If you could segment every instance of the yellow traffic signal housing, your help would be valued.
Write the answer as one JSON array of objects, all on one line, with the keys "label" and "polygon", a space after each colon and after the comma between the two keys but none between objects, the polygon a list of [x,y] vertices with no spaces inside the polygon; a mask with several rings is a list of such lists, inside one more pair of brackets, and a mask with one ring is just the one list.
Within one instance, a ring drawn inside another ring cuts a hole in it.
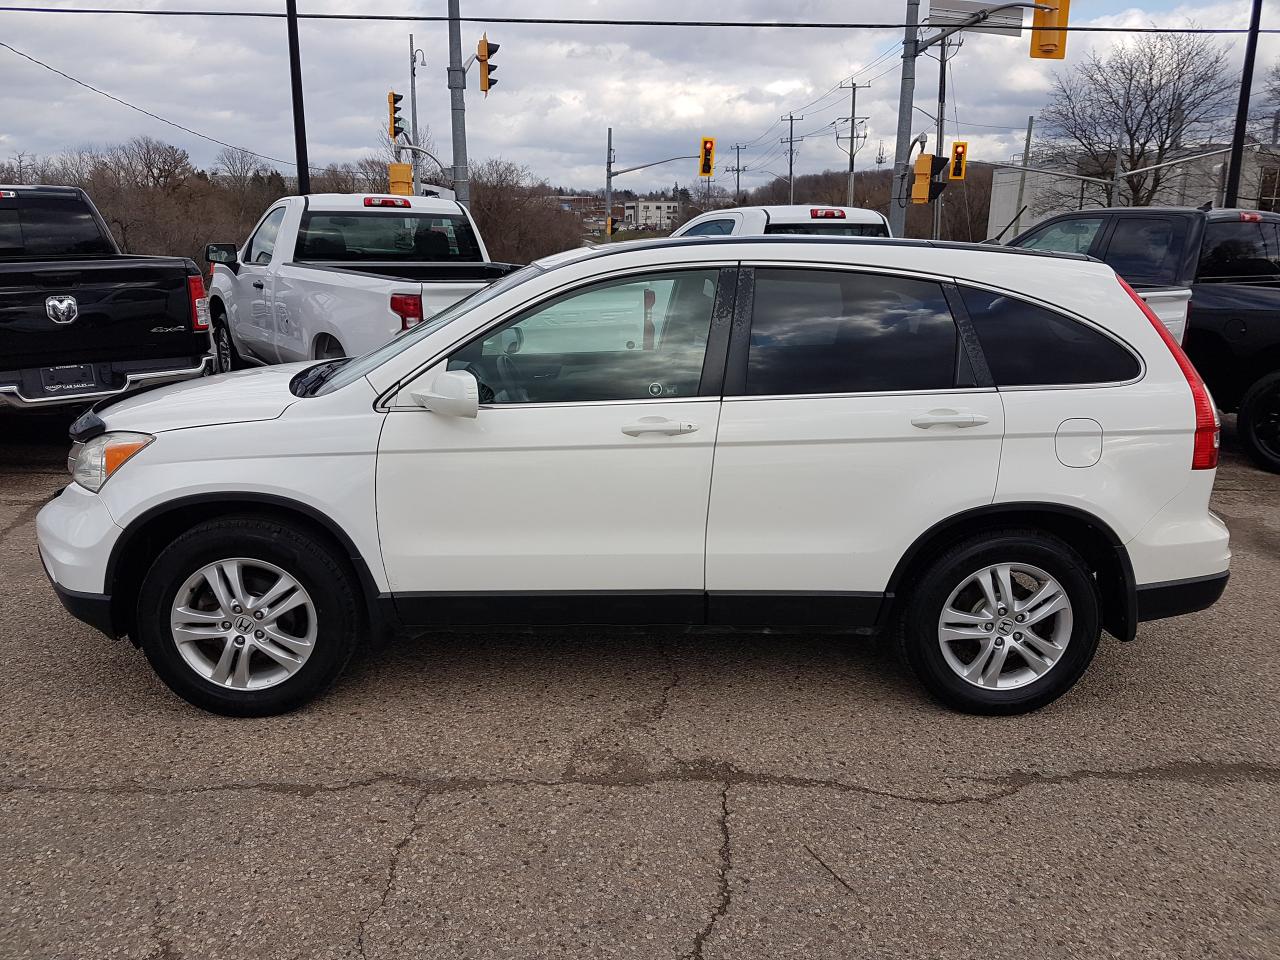
[{"label": "yellow traffic signal housing", "polygon": [[1048,10],[1034,9],[1030,48],[1030,57],[1037,59],[1064,59],[1066,54],[1068,16],[1070,0],[1038,0],[1043,4],[1053,8]]},{"label": "yellow traffic signal housing", "polygon": [[705,137],[700,141],[698,177],[710,177],[714,175],[715,138]]},{"label": "yellow traffic signal housing", "polygon": [[412,168],[410,164],[393,162],[388,164],[389,192],[390,194],[407,196],[412,195]]},{"label": "yellow traffic signal housing", "polygon": [[911,190],[911,203],[916,204],[927,204],[930,199],[930,189],[934,158],[930,155],[922,153],[916,160],[914,170],[914,177]]},{"label": "yellow traffic signal housing", "polygon": [[388,114],[388,133],[393,141],[404,133],[404,122],[400,112],[399,103],[404,97],[392,91],[387,94]]},{"label": "yellow traffic signal housing", "polygon": [[498,65],[491,62],[491,57],[499,48],[500,44],[488,42],[486,32],[478,42],[476,56],[479,67],[479,83],[480,89],[486,96],[491,87],[498,81],[492,75]]},{"label": "yellow traffic signal housing", "polygon": [[949,179],[953,181],[961,181],[965,180],[967,161],[967,141],[954,141],[952,147]]}]

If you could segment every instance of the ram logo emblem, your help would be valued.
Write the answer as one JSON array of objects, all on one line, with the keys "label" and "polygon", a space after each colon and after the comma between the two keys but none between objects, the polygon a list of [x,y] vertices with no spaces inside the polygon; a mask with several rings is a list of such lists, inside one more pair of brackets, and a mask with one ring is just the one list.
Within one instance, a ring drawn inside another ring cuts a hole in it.
[{"label": "ram logo emblem", "polygon": [[49,318],[56,323],[71,323],[78,317],[78,305],[74,296],[51,296],[46,299],[46,311]]}]

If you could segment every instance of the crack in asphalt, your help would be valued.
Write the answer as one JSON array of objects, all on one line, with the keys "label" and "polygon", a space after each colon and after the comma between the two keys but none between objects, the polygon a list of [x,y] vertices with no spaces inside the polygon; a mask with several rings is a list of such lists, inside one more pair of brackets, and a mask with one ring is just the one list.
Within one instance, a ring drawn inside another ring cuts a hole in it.
[{"label": "crack in asphalt", "polygon": [[732,869],[731,838],[728,823],[729,814],[728,795],[732,785],[724,783],[720,794],[721,808],[718,820],[721,837],[717,875],[718,898],[716,906],[709,916],[705,925],[695,936],[693,945],[690,951],[684,955],[685,960],[703,960],[703,951],[705,943],[717,923],[726,913],[731,903],[732,892],[727,873]]},{"label": "crack in asphalt", "polygon": [[956,774],[949,778],[995,787],[992,791],[952,796],[934,796],[901,793],[832,779],[744,771],[726,762],[682,762],[668,772],[654,772],[620,764],[602,773],[551,778],[523,777],[422,778],[400,773],[384,772],[361,779],[329,784],[311,784],[283,781],[236,782],[203,786],[172,786],[138,783],[80,785],[15,782],[0,784],[0,796],[23,792],[93,796],[175,796],[254,791],[305,798],[387,785],[402,786],[421,792],[423,800],[454,793],[503,788],[551,788],[567,786],[643,787],[683,783],[820,789],[930,806],[999,802],[1033,786],[1070,784],[1090,780],[1129,782],[1177,782],[1210,786],[1248,780],[1280,785],[1280,767],[1253,762],[1178,762],[1127,769],[1084,769],[1058,774],[1023,771],[991,777]]},{"label": "crack in asphalt", "polygon": [[433,794],[429,791],[423,791],[413,805],[409,828],[393,848],[387,872],[386,882],[377,905],[359,921],[356,948],[360,957],[367,957],[365,946],[366,929],[369,922],[386,908],[387,902],[394,887],[397,879],[400,861],[403,852],[420,827],[419,813],[426,800]]},{"label": "crack in asphalt", "polygon": [[0,529],[0,540],[2,540],[15,530],[21,526],[32,521],[46,503],[42,501],[38,503],[31,504],[14,517],[10,522]]},{"label": "crack in asphalt", "polygon": [[144,960],[182,960],[182,954],[173,947],[171,940],[164,928],[162,914],[162,905],[158,897],[154,900],[151,927],[151,933],[157,945],[156,950],[148,954]]},{"label": "crack in asphalt", "polygon": [[807,844],[803,844],[804,848],[815,861],[819,864],[839,883],[849,892],[854,893],[854,888],[835,870]]}]

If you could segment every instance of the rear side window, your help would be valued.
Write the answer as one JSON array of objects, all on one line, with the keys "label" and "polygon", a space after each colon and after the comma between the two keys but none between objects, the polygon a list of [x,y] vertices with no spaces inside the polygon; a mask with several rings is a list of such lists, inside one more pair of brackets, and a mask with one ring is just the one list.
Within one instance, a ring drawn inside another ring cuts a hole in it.
[{"label": "rear side window", "polygon": [[1119,216],[1116,222],[1103,260],[1129,282],[1139,284],[1164,285],[1177,283],[1187,225],[1185,220],[1177,218]]},{"label": "rear side window", "polygon": [[1052,223],[1030,234],[1017,244],[1019,247],[1045,251],[1087,254],[1103,223],[1102,218],[1075,218]]},{"label": "rear side window", "polygon": [[1273,284],[1280,280],[1280,233],[1276,223],[1268,221],[1218,221],[1207,223],[1197,275],[1197,282],[1208,283]]},{"label": "rear side window", "polygon": [[1006,295],[961,286],[962,297],[994,380],[998,386],[1067,385],[1123,382],[1136,378],[1140,372],[1139,363],[1129,350],[1097,330],[1055,312]]},{"label": "rear side window", "polygon": [[78,197],[20,196],[16,206],[8,205],[0,211],[0,257],[87,257],[110,256],[115,253],[113,245],[89,206]]},{"label": "rear side window", "polygon": [[750,395],[783,395],[943,389],[956,385],[957,331],[944,294],[939,284],[910,278],[819,270],[757,269],[744,394]]},{"label": "rear side window", "polygon": [[695,225],[686,231],[683,236],[729,235],[733,232],[734,221],[730,219],[717,219]]},{"label": "rear side window", "polygon": [[765,234],[875,237],[889,237],[888,228],[882,223],[848,223],[836,221],[815,221],[808,223],[771,223],[765,227]]}]

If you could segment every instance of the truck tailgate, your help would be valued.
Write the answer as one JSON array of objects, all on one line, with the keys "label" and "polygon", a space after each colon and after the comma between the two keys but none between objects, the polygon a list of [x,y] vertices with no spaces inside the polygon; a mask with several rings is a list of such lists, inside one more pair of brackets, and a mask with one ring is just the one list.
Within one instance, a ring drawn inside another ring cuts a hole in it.
[{"label": "truck tailgate", "polygon": [[120,256],[93,260],[27,261],[19,260],[0,263],[0,371],[92,362],[157,360],[200,356],[209,350],[209,333],[192,331],[187,262],[179,259]]}]

